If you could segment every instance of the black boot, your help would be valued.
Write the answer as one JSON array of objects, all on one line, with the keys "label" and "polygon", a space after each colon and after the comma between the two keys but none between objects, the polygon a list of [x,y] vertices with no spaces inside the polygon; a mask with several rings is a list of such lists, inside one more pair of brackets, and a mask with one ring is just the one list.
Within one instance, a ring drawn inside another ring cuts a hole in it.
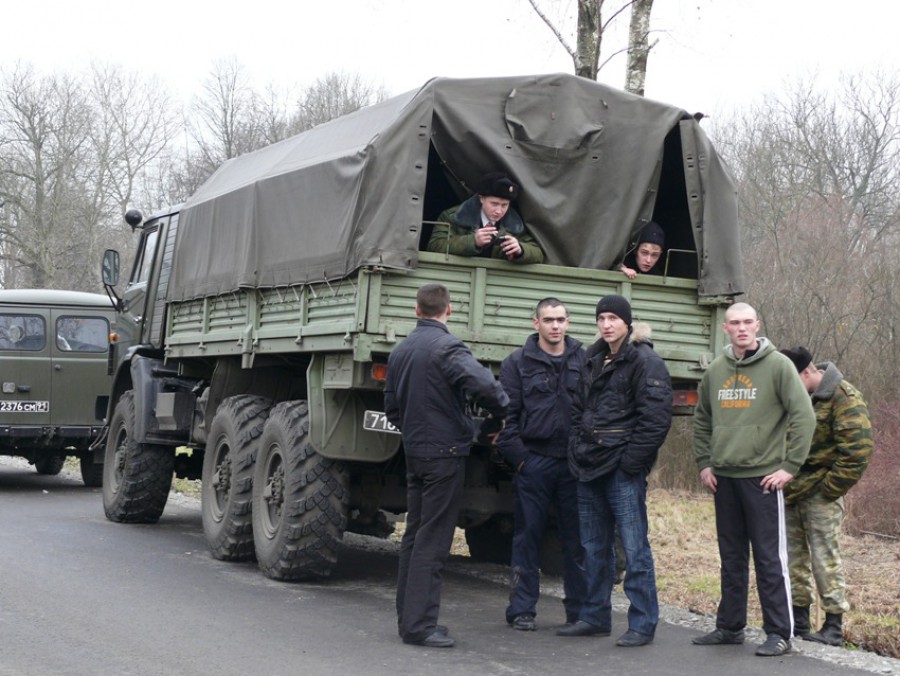
[{"label": "black boot", "polygon": [[793,606],[792,611],[793,611],[794,625],[793,632],[795,637],[806,639],[810,634],[810,606]]},{"label": "black boot", "polygon": [[833,646],[841,646],[843,641],[842,634],[842,614],[826,613],[826,619],[820,631],[808,635],[806,639],[812,641]]}]

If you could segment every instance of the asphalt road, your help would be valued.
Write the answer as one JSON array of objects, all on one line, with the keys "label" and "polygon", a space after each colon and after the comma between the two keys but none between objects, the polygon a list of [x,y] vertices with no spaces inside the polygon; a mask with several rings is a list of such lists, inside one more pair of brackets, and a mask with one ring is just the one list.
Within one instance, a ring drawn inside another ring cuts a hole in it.
[{"label": "asphalt road", "polygon": [[86,489],[76,477],[43,477],[28,468],[0,462],[0,675],[32,676],[81,675],[308,675],[361,674],[366,676],[418,674],[440,675],[621,674],[740,674],[843,675],[872,673],[797,653],[780,658],[755,658],[754,644],[707,648],[689,644],[701,630],[663,622],[652,646],[636,649],[616,648],[613,639],[626,628],[622,612],[615,615],[613,638],[559,639],[552,630],[564,619],[559,598],[547,598],[539,605],[538,632],[515,632],[502,621],[506,598],[502,567],[478,565],[461,558],[453,561],[446,576],[441,618],[458,642],[449,651],[402,645],[397,635],[393,601],[396,554],[376,541],[360,537],[345,548],[332,579],[317,583],[280,583],[266,579],[254,565],[217,562],[207,553],[197,501],[171,499],[159,524],[152,526],[118,525],[104,519],[99,489]]}]

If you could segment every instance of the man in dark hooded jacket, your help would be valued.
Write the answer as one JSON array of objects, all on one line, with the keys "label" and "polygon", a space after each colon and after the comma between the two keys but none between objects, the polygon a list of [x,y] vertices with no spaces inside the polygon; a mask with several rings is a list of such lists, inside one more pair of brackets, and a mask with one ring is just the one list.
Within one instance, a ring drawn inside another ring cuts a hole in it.
[{"label": "man in dark hooded jacket", "polygon": [[602,337],[587,350],[588,361],[583,373],[581,395],[575,402],[569,449],[569,464],[577,479],[581,537],[585,552],[584,565],[588,591],[577,622],[556,632],[562,636],[610,635],[612,618],[611,593],[614,580],[614,531],[619,531],[626,556],[624,590],[630,602],[627,631],[617,640],[617,646],[632,647],[652,643],[658,621],[658,605],[654,563],[649,543],[646,504],[647,478],[671,425],[672,388],[665,362],[655,353],[649,340],[649,327],[641,323],[633,332],[631,306],[623,296],[609,295],[600,299],[595,312]]}]

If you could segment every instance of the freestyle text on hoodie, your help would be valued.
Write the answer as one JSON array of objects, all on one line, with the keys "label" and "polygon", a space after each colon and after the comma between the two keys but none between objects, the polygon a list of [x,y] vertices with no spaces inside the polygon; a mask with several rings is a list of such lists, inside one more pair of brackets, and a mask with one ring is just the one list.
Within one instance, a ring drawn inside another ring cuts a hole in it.
[{"label": "freestyle text on hoodie", "polygon": [[760,337],[758,351],[743,359],[736,359],[731,345],[726,346],[724,354],[714,360],[702,378],[694,420],[694,452],[699,471],[711,466],[714,474],[734,478],[749,478],[766,476],[780,468],[795,476],[806,459],[815,427],[815,416],[809,396],[792,362],[778,351],[767,338]]}]

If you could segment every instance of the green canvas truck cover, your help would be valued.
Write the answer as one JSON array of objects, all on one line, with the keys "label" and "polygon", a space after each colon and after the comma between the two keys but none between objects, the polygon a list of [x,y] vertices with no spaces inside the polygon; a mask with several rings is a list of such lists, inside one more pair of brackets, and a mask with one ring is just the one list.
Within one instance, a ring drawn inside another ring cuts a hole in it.
[{"label": "green canvas truck cover", "polygon": [[255,152],[228,161],[188,200],[182,212],[168,299],[181,300],[226,293],[242,288],[270,288],[338,279],[365,265],[414,270],[418,260],[428,173],[438,169],[454,180],[460,202],[476,179],[487,171],[508,171],[522,186],[516,206],[545,252],[547,263],[593,269],[613,269],[636,231],[653,216],[665,141],[673,130],[680,137],[687,208],[697,256],[700,296],[735,295],[743,291],[735,189],[731,174],[695,120],[686,111],[569,74],[550,75],[473,79],[433,79],[420,88],[342,117]]}]

